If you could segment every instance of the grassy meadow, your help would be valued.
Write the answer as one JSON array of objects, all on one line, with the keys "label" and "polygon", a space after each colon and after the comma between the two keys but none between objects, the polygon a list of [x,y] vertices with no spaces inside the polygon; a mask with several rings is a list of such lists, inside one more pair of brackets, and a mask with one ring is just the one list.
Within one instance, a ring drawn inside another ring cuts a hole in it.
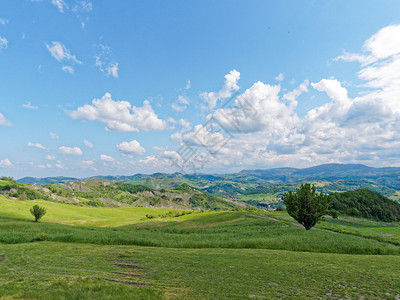
[{"label": "grassy meadow", "polygon": [[105,207],[96,207],[72,205],[42,200],[21,200],[17,201],[0,196],[0,208],[1,216],[24,219],[32,219],[29,209],[36,204],[46,208],[47,213],[42,222],[58,223],[70,225],[89,226],[118,226],[143,222],[147,220],[146,215],[161,215],[170,211],[181,211],[179,210],[164,208],[129,207],[119,207],[115,208]]},{"label": "grassy meadow", "polygon": [[[394,241],[400,238],[400,223],[386,223],[346,217],[335,219],[328,218],[310,232],[292,223],[295,221],[284,212],[257,213],[241,212],[208,212],[191,214],[177,217],[146,218],[146,214],[164,214],[168,209],[152,209],[125,207],[117,208],[94,208],[42,201],[20,201],[0,198],[0,296],[4,299],[210,299],[328,298],[343,298],[394,299],[400,296],[400,246]],[[28,209],[34,204],[45,206],[48,212],[39,223],[34,223]]]}]

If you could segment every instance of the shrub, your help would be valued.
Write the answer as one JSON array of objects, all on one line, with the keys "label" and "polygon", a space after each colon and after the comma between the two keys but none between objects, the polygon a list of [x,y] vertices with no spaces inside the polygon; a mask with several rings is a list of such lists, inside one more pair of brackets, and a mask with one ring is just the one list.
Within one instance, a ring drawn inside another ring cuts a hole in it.
[{"label": "shrub", "polygon": [[46,209],[37,205],[34,205],[30,210],[31,214],[35,217],[35,222],[38,222],[46,213]]},{"label": "shrub", "polygon": [[278,207],[277,205],[276,211],[284,211],[287,209],[285,208],[281,205],[279,205]]}]

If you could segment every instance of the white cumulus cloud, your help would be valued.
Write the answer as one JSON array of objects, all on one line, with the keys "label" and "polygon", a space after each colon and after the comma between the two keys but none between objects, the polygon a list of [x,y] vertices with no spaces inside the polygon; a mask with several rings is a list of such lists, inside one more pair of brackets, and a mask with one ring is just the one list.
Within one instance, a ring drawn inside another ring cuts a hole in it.
[{"label": "white cumulus cloud", "polygon": [[60,146],[59,149],[60,153],[67,155],[77,156],[81,156],[83,154],[82,150],[78,147],[74,147]]},{"label": "white cumulus cloud", "polygon": [[6,158],[7,159],[4,159],[0,160],[0,168],[5,168],[12,167],[13,165],[10,160]]},{"label": "white cumulus cloud", "polygon": [[131,154],[129,155],[136,154],[143,155],[146,151],[140,144],[138,141],[134,140],[133,140],[129,142],[123,142],[115,146],[119,149],[119,150],[125,154]]},{"label": "white cumulus cloud", "polygon": [[[400,100],[400,25],[392,25],[380,30],[364,43],[363,53],[351,54],[362,65],[357,75],[362,83],[357,87],[361,92],[352,96],[339,79],[323,78],[310,84],[306,80],[293,90],[288,92],[282,91],[279,85],[272,85],[261,82],[256,82],[236,98],[231,105],[217,110],[207,116],[204,124],[194,125],[193,129],[183,134],[179,131],[171,135],[171,139],[179,142],[181,146],[192,147],[186,151],[193,149],[205,159],[205,167],[209,170],[220,170],[222,165],[226,170],[238,170],[252,167],[256,168],[286,166],[308,166],[323,163],[364,163],[368,165],[390,166],[396,164],[400,158]],[[307,95],[309,87],[328,96],[325,104],[313,106],[302,118],[298,114],[298,97],[302,96],[302,101],[312,101],[312,97]],[[179,159],[179,151],[166,151],[170,158]]]},{"label": "white cumulus cloud", "polygon": [[107,125],[106,129],[112,131],[120,131],[124,132],[146,130],[144,131],[155,130],[163,130],[167,129],[168,125],[166,121],[159,119],[151,106],[149,101],[145,100],[142,107],[132,106],[128,101],[113,101],[111,94],[107,93],[102,98],[93,100],[91,105],[87,104],[74,111],[68,112],[71,118],[76,119],[96,120],[104,123]]},{"label": "white cumulus cloud", "polygon": [[238,90],[239,88],[240,87],[236,84],[240,78],[240,74],[237,70],[232,70],[229,74],[225,75],[225,81],[224,85],[221,90],[217,91],[218,92],[201,93],[200,96],[208,105],[208,109],[212,110],[213,109],[214,109],[218,101],[221,100],[231,97],[233,92]]}]

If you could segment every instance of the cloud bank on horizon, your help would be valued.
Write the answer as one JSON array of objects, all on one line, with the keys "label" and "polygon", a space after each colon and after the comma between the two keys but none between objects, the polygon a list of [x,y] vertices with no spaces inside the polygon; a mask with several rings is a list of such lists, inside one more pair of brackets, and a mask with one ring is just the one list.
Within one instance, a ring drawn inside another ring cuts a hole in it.
[{"label": "cloud bank on horizon", "polygon": [[[107,46],[102,37],[92,42],[89,56],[73,43],[58,39],[43,41],[41,46],[56,70],[64,76],[60,84],[68,84],[87,69],[97,71],[105,82],[112,80],[117,83],[109,89],[106,84],[103,89],[88,87],[94,96],[90,97],[79,88],[73,98],[59,102],[53,121],[43,126],[43,135],[35,129],[23,128],[16,112],[6,107],[0,107],[0,135],[9,133],[8,139],[19,131],[27,130],[22,145],[13,147],[14,153],[0,152],[0,174],[31,174],[42,169],[45,175],[55,174],[121,174],[161,172],[229,172],[244,169],[288,166],[303,167],[325,163],[362,163],[374,166],[400,166],[400,28],[400,24],[392,24],[379,29],[361,44],[358,51],[344,51],[326,59],[338,69],[349,64],[357,67],[354,83],[331,75],[314,80],[304,78],[295,85],[280,69],[270,81],[263,79],[249,81],[245,70],[233,67],[220,74],[220,81],[211,85],[215,89],[206,91],[191,79],[184,81],[173,97],[147,97],[138,101],[118,92],[118,88],[127,89],[131,84],[124,81],[123,67],[129,61],[118,59],[118,48]],[[83,31],[90,25],[89,14],[95,13],[95,6],[89,1],[50,0],[50,4],[57,14],[74,16]],[[49,103],[24,98],[19,107],[36,122],[40,113],[49,109]],[[14,38],[10,38],[6,31],[0,31],[0,57],[13,50]],[[197,159],[198,166],[192,169],[186,160],[188,154]],[[40,64],[37,71],[39,75],[51,67]],[[0,22],[1,27],[11,26],[13,20],[7,16],[7,22]],[[57,127],[57,119],[66,123]]]},{"label": "cloud bank on horizon", "polygon": [[[194,130],[183,135],[179,135],[179,142],[198,149],[204,161],[215,169],[236,166],[240,169],[250,166],[307,166],[325,163],[363,163],[375,165],[399,166],[400,128],[400,25],[391,25],[380,30],[363,44],[363,53],[346,53],[333,60],[356,61],[362,65],[357,77],[364,81],[360,86],[359,95],[351,98],[341,82],[333,78],[328,78],[309,84],[307,80],[290,92],[282,93],[281,85],[272,85],[258,81],[242,93],[236,97],[234,108],[220,108],[207,115],[206,119],[214,118],[222,126],[218,133],[202,124],[195,125]],[[237,86],[241,74],[236,70],[232,70],[225,78],[225,84],[219,92],[204,93],[200,95],[209,109],[215,108],[217,102],[228,99]],[[296,111],[298,96],[309,92],[309,87],[329,96],[329,102],[309,110],[304,117],[299,117]],[[178,151],[165,151],[157,157],[152,157],[153,168],[170,165],[170,159],[181,160],[185,158]],[[231,134],[235,136],[222,148],[209,152],[207,146],[219,145],[213,141],[228,139]],[[252,111],[250,116],[243,111],[243,106],[249,104]],[[148,159],[138,162],[149,164]]]}]

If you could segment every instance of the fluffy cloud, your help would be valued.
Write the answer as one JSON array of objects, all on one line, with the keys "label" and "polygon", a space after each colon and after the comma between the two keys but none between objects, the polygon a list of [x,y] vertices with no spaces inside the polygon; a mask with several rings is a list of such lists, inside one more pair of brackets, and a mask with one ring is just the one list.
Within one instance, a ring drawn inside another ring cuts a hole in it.
[{"label": "fluffy cloud", "polygon": [[8,19],[6,19],[0,18],[0,23],[1,25],[5,25],[8,24],[9,20],[8,22]]},{"label": "fluffy cloud", "polygon": [[47,155],[46,158],[48,160],[56,160],[56,157],[51,155]]},{"label": "fluffy cloud", "polygon": [[358,61],[364,66],[385,59],[398,55],[400,52],[400,24],[385,27],[380,30],[365,42],[363,46],[364,53],[362,54],[345,52],[344,54],[335,58],[335,60],[354,61]]},{"label": "fluffy cloud", "polygon": [[306,93],[308,92],[308,88],[309,82],[306,80],[296,88],[294,90],[283,95],[283,99],[289,101],[290,105],[292,108],[296,108],[298,103],[297,100],[297,99],[301,94]]},{"label": "fluffy cloud", "polygon": [[158,118],[158,117],[151,106],[149,101],[145,100],[142,107],[132,106],[128,101],[116,101],[112,100],[111,94],[107,93],[100,99],[94,99],[91,106],[88,104],[78,108],[78,109],[68,113],[74,119],[78,119],[97,120],[106,124],[107,125],[106,129],[112,131],[122,131],[124,132],[144,130],[146,131],[151,130],[163,130],[167,129],[167,122]]},{"label": "fluffy cloud", "polygon": [[[309,84],[307,80],[293,90],[284,94],[279,85],[271,85],[258,81],[232,101],[231,105],[216,110],[207,116],[204,124],[195,125],[193,130],[183,134],[178,131],[172,135],[181,147],[178,151],[165,151],[171,159],[184,160],[180,152],[184,150],[195,153],[194,157],[202,157],[203,161],[199,161],[199,166],[203,165],[209,170],[220,170],[221,166],[228,170],[235,170],[252,167],[256,168],[280,166],[307,166],[322,163],[365,163],[371,165],[392,165],[400,160],[400,100],[400,24],[383,28],[364,43],[363,54],[346,54],[336,60],[352,60],[360,62],[361,66],[358,76],[362,83],[359,87],[360,91],[358,95],[352,97],[340,81],[333,78],[319,80]],[[299,96],[311,99],[307,94],[311,88],[328,96],[328,102],[310,109],[303,118],[298,116],[297,109]],[[186,172],[192,171],[187,167]]]},{"label": "fluffy cloud", "polygon": [[134,140],[133,140],[129,142],[123,142],[115,146],[119,149],[119,150],[125,154],[131,155],[136,154],[143,155],[146,151],[140,144],[138,141]]},{"label": "fluffy cloud", "polygon": [[170,136],[170,138],[172,141],[181,142],[183,138],[183,134],[186,132],[187,132],[192,129],[191,124],[192,123],[184,119],[180,119],[177,123],[181,126],[181,129]]},{"label": "fluffy cloud", "polygon": [[[298,120],[294,113],[295,105],[288,105],[279,98],[280,87],[267,84],[260,82],[256,82],[253,86],[248,89],[242,94],[236,98],[232,107],[223,108],[219,109],[213,114],[213,118],[226,129],[231,132],[235,132],[248,133],[262,131],[268,132],[268,138],[273,134],[280,135]],[[294,95],[290,100],[295,101]]]},{"label": "fluffy cloud", "polygon": [[0,36],[0,50],[2,49],[6,49],[8,46],[8,40],[4,37]]},{"label": "fluffy cloud", "polygon": [[374,89],[371,91],[367,90],[366,95],[361,98],[373,101],[381,101],[395,112],[400,112],[400,101],[397,100],[400,93],[400,63],[400,24],[385,27],[380,30],[365,42],[363,47],[364,53],[360,54],[346,53],[335,60],[356,61],[360,62],[362,67],[358,74],[359,78],[364,81],[363,87]]},{"label": "fluffy cloud", "polygon": [[60,153],[67,155],[76,156],[81,156],[83,153],[81,149],[77,147],[73,147],[60,146],[59,149]]},{"label": "fluffy cloud", "polygon": [[342,87],[340,82],[334,79],[322,79],[320,82],[316,83],[311,83],[312,87],[317,90],[321,92],[325,92],[333,101],[341,103],[346,103],[348,100],[348,93],[346,89]]},{"label": "fluffy cloud", "polygon": [[225,75],[225,81],[224,85],[221,90],[220,90],[216,92],[204,93],[200,94],[200,96],[208,105],[208,109],[212,110],[213,109],[214,109],[218,101],[221,100],[231,97],[233,92],[238,90],[239,88],[240,87],[236,84],[240,78],[240,74],[237,70],[232,70],[229,74]]},{"label": "fluffy cloud", "polygon": [[4,160],[0,160],[0,168],[5,168],[12,167],[13,165],[9,159],[2,159]]},{"label": "fluffy cloud", "polygon": [[75,55],[72,55],[68,49],[62,44],[58,42],[53,41],[51,45],[46,45],[47,48],[50,53],[56,60],[60,62],[65,60],[67,61],[71,61],[78,64],[82,64],[82,62],[77,59]]},{"label": "fluffy cloud", "polygon": [[0,113],[0,125],[7,126],[11,126],[12,124],[9,120],[8,121],[2,113]]},{"label": "fluffy cloud", "polygon": [[101,156],[100,154],[100,160],[102,161],[109,162],[113,162],[116,160],[112,157],[107,155],[102,154]]},{"label": "fluffy cloud", "polygon": [[39,148],[37,149],[47,150],[47,148],[41,144],[40,143],[36,143],[28,142],[27,146],[32,147]]}]

